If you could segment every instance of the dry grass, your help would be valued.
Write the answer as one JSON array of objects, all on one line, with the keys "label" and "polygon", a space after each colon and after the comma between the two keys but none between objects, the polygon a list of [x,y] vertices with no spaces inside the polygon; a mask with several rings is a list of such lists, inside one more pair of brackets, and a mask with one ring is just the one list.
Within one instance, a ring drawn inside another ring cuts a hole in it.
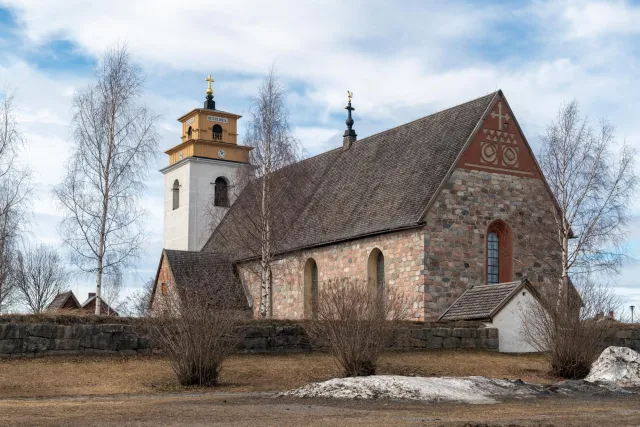
[{"label": "dry grass", "polygon": [[[142,356],[134,357],[100,356],[52,357],[37,358],[0,359],[0,398],[130,394],[154,393],[170,391],[198,390],[179,386],[167,361],[161,357]],[[550,369],[542,355],[511,355],[480,351],[443,351],[392,353],[383,354],[379,362],[379,374],[390,374],[436,376],[444,375],[453,376],[482,375],[498,378],[520,378],[528,382],[549,383],[556,380],[545,373]],[[339,375],[339,371],[329,354],[306,354],[264,355],[234,355],[224,362],[218,391],[279,391],[298,387],[310,382],[325,380]]]}]

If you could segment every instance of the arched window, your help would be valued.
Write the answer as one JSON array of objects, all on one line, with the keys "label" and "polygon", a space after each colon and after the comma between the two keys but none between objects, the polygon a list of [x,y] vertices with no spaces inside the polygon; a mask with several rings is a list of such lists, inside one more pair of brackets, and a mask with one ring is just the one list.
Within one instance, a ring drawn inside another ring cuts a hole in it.
[{"label": "arched window", "polygon": [[187,132],[188,139],[192,139],[192,128],[190,125]]},{"label": "arched window", "polygon": [[175,210],[179,208],[179,190],[180,184],[179,186],[179,181],[176,179],[173,184],[172,190],[173,196],[173,210]]},{"label": "arched window", "polygon": [[218,177],[215,181],[214,186],[214,206],[229,207],[228,189],[228,185],[226,180],[222,177]]},{"label": "arched window", "polygon": [[222,127],[219,125],[217,124],[213,126],[212,131],[212,136],[214,140],[222,140]]},{"label": "arched window", "polygon": [[499,238],[497,232],[491,232],[488,234],[487,247],[487,284],[494,284],[499,283]]},{"label": "arched window", "polygon": [[312,318],[316,316],[316,307],[318,296],[318,269],[317,264],[313,258],[309,258],[305,264],[304,279],[304,307],[305,317]]},{"label": "arched window", "polygon": [[497,220],[490,224],[487,230],[487,244],[486,249],[487,253],[486,266],[486,276],[487,284],[494,284],[508,282],[512,281],[512,241],[511,230],[508,224],[501,220]]},{"label": "arched window", "polygon": [[371,252],[368,259],[367,269],[368,275],[368,280],[371,285],[376,289],[380,290],[384,289],[385,283],[385,270],[384,255],[378,248],[374,248]]}]

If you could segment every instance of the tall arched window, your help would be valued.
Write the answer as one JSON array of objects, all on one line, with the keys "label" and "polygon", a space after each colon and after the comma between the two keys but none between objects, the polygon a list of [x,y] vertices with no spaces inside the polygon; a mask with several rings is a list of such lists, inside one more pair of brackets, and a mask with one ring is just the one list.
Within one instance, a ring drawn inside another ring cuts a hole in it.
[{"label": "tall arched window", "polygon": [[222,138],[222,127],[219,125],[217,124],[213,126],[212,131],[212,138],[215,140],[221,140]]},{"label": "tall arched window", "polygon": [[367,269],[368,275],[368,281],[374,288],[379,290],[384,289],[385,283],[385,270],[384,255],[378,248],[374,248],[371,252],[368,259]]},{"label": "tall arched window", "polygon": [[179,186],[179,181],[176,179],[173,184],[172,190],[173,196],[173,210],[175,210],[179,208],[179,190],[180,184]]},{"label": "tall arched window", "polygon": [[309,258],[305,264],[304,279],[304,307],[305,317],[310,318],[315,317],[316,313],[315,311],[318,298],[318,269],[317,264],[313,258]]},{"label": "tall arched window", "polygon": [[190,125],[187,132],[188,139],[192,139],[192,128]]},{"label": "tall arched window", "polygon": [[228,185],[226,180],[222,177],[218,177],[215,181],[214,186],[214,206],[229,207],[228,189]]},{"label": "tall arched window", "polygon": [[488,234],[487,247],[487,284],[494,284],[499,283],[499,238],[497,232],[491,232]]},{"label": "tall arched window", "polygon": [[508,282],[512,281],[512,242],[511,229],[507,223],[501,220],[498,220],[491,223],[487,230],[487,241],[486,252],[487,256],[486,263],[486,272],[487,284],[494,284]]}]

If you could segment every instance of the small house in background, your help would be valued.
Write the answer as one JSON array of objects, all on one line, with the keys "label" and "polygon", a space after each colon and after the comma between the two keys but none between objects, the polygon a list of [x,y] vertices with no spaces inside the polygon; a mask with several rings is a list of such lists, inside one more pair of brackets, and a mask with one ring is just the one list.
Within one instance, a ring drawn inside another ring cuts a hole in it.
[{"label": "small house in background", "polygon": [[[88,293],[88,298],[82,305],[82,309],[90,313],[95,313],[96,303],[97,299],[95,293]],[[119,313],[108,305],[104,300],[100,299],[101,307],[101,313],[104,315],[115,316],[119,316]]]},{"label": "small house in background", "polygon": [[[96,293],[89,293],[87,299],[84,303],[80,304],[72,291],[67,291],[57,295],[47,308],[47,312],[75,311],[77,313],[88,314],[92,314],[95,312],[96,300]],[[102,300],[101,301],[101,312],[103,315],[114,316],[119,316],[119,313]]]},{"label": "small house in background", "polygon": [[532,287],[527,279],[520,281],[488,285],[474,286],[468,289],[439,317],[438,321],[482,321],[493,327],[497,328],[499,332],[499,352],[520,353],[535,352],[539,351],[525,341],[522,333],[524,320],[522,314],[533,304],[539,304],[537,291]]},{"label": "small house in background", "polygon": [[82,306],[77,299],[72,291],[66,291],[68,292],[59,293],[49,305],[47,308],[47,311],[72,310],[78,310],[82,308]]}]

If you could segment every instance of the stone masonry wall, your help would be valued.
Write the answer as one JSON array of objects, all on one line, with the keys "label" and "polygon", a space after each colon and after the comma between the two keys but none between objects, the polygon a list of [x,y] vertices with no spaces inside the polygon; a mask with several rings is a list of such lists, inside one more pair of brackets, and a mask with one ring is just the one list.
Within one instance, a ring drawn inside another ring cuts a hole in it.
[{"label": "stone masonry wall", "polygon": [[[52,323],[0,323],[0,357],[9,357],[57,355],[106,354],[133,355],[138,354],[151,354],[152,345],[148,338],[135,331],[133,325],[121,324],[81,324],[63,325]],[[498,329],[479,326],[449,326],[445,325],[417,325],[402,327],[397,330],[389,348],[395,350],[433,349],[448,348],[469,348],[498,350]],[[275,353],[313,351],[303,326],[295,324],[270,324],[245,326],[245,337],[236,350],[245,353]]]},{"label": "stone masonry wall", "polygon": [[[317,262],[319,287],[331,280],[347,278],[367,281],[368,276],[367,267],[369,255],[374,248],[378,248],[384,255],[385,265],[385,279],[388,286],[399,288],[411,303],[411,319],[421,321],[424,311],[424,260],[424,238],[422,229],[406,230],[312,249],[285,256],[277,261],[273,267],[274,282],[272,295],[273,317],[280,319],[301,319],[305,317],[304,308],[304,268],[308,258],[312,258]],[[257,263],[248,263],[241,266],[245,282],[253,300],[254,315],[258,316],[260,301],[260,281]]]},{"label": "stone masonry wall", "polygon": [[[322,247],[288,255],[279,260],[274,268],[273,318],[304,319],[304,267],[307,260],[312,257],[318,265],[319,284],[344,277],[366,280],[368,256],[374,248],[380,249],[385,256],[385,275],[388,286],[400,288],[411,304],[411,318],[417,320],[434,320],[470,286],[486,284],[486,231],[491,222],[502,218],[512,229],[513,247],[512,268],[514,281],[526,277],[534,284],[550,279],[552,275],[548,268],[553,262],[550,257],[555,249],[545,237],[530,232],[531,224],[548,229],[553,228],[552,201],[541,180],[494,173],[456,169],[428,213],[424,229],[395,232]],[[249,263],[242,266],[247,287],[252,296],[256,317],[259,309],[260,284],[256,263]]]},{"label": "stone masonry wall", "polygon": [[[153,351],[151,342],[141,334],[135,332],[132,325],[124,324],[79,324],[63,325],[52,323],[0,323],[0,357],[11,357],[55,355],[110,354],[128,355],[141,354],[149,354]],[[467,324],[408,324],[397,329],[388,349],[401,351],[427,349],[480,349],[496,351],[499,349],[499,334],[498,329],[481,325]],[[304,352],[313,350],[301,324],[285,323],[246,325],[245,337],[236,350],[242,353],[271,353]],[[640,328],[618,330],[610,345],[624,346],[640,352]]]},{"label": "stone masonry wall", "polygon": [[[554,226],[552,212],[553,203],[541,180],[495,173],[456,169],[428,213],[426,220],[424,247],[425,255],[425,319],[432,319],[438,316],[447,308],[470,286],[486,284],[485,274],[486,252],[486,231],[491,222],[501,219],[508,223],[512,230],[513,244],[513,280],[527,277],[534,285],[552,277],[546,266],[553,263],[547,254],[553,254],[554,248],[544,236],[528,232],[534,223],[538,230],[549,229]],[[541,262],[539,257],[546,257],[547,262]]]},{"label": "stone masonry wall", "polygon": [[131,325],[121,324],[78,324],[64,325],[52,323],[5,323],[0,325],[0,357],[15,356],[29,356],[47,354],[99,354],[114,353],[127,355],[151,353],[151,344],[149,340],[135,333]]}]

